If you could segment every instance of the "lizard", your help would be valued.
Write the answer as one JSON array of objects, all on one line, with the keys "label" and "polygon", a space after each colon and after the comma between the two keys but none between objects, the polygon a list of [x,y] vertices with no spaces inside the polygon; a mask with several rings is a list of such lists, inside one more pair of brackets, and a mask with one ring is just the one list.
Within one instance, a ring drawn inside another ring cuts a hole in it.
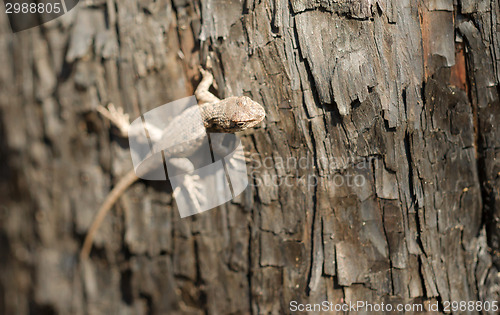
[{"label": "lizard", "polygon": [[[180,143],[171,150],[165,151],[165,158],[176,159],[180,160],[197,150],[207,132],[226,133],[233,133],[256,127],[265,117],[265,111],[263,106],[246,96],[239,96],[229,97],[222,100],[218,98],[208,90],[213,83],[213,76],[208,70],[200,69],[202,79],[194,93],[200,105],[188,108],[175,118],[162,130],[157,130],[149,126],[150,137],[154,137],[156,142],[166,139],[170,142],[176,142]],[[94,236],[107,214],[120,197],[134,183],[139,179],[134,168],[121,178],[107,196],[98,211],[86,235],[80,254],[82,261],[87,258],[91,250]],[[131,137],[129,115],[124,113],[122,108],[116,108],[110,103],[107,108],[98,105],[97,111],[117,127],[120,137]],[[190,126],[194,111],[200,112],[203,125],[194,123]],[[181,130],[186,130],[187,125],[187,134]],[[188,139],[192,141],[182,141]],[[174,197],[176,192],[174,189]]]}]

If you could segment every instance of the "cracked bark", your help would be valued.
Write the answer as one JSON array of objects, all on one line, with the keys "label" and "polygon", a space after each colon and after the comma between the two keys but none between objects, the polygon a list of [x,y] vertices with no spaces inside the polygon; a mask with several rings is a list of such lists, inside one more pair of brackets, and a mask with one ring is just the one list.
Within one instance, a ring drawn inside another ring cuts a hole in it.
[{"label": "cracked bark", "polygon": [[[405,1],[387,0],[329,1],[303,0],[281,1],[160,1],[94,1],[92,6],[79,5],[74,12],[41,27],[12,35],[5,16],[0,14],[0,122],[0,248],[0,313],[163,314],[288,313],[290,300],[306,303],[353,301],[432,304],[437,301],[498,301],[500,257],[500,158],[500,86],[499,1],[449,0]],[[242,136],[245,149],[251,153],[251,187],[231,203],[181,221],[166,183],[140,182],[131,187],[102,225],[89,261],[79,262],[77,253],[96,210],[119,177],[131,168],[126,142],[117,139],[94,110],[98,104],[115,103],[135,117],[155,107],[192,94],[198,79],[197,65],[211,55],[219,96],[248,95],[265,106],[268,116],[263,126]]]}]

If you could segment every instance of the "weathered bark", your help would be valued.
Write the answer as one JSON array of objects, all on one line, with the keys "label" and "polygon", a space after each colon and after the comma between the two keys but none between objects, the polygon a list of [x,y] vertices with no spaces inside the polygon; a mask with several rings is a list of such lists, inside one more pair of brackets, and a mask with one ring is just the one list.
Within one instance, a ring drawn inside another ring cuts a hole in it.
[{"label": "weathered bark", "polygon": [[[67,314],[288,313],[291,300],[305,303],[364,301],[372,303],[429,303],[448,301],[499,301],[500,254],[500,129],[500,45],[499,1],[447,0],[404,1],[392,0],[323,1],[315,0],[213,1],[170,1],[105,0],[80,5],[69,14],[40,27],[12,35],[5,15],[0,15],[0,197],[2,201],[0,227],[0,313]],[[268,116],[262,127],[245,133],[242,140],[253,161],[248,165],[253,184],[233,202],[196,216],[180,219],[167,183],[139,182],[129,189],[99,229],[89,261],[79,261],[78,252],[97,209],[116,181],[132,167],[126,142],[109,132],[108,125],[94,110],[98,104],[114,103],[135,117],[155,107],[192,94],[198,78],[197,66],[211,56],[219,96],[247,95],[264,105]]]}]

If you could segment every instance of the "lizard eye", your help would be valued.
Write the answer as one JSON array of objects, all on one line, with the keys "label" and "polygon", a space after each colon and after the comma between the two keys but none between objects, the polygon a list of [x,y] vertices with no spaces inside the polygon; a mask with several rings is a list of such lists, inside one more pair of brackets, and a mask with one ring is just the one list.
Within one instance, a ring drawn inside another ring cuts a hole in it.
[{"label": "lizard eye", "polygon": [[245,123],[246,122],[242,122],[240,121],[236,122],[232,121],[231,123],[231,127],[233,128],[237,127],[239,128],[244,127]]}]

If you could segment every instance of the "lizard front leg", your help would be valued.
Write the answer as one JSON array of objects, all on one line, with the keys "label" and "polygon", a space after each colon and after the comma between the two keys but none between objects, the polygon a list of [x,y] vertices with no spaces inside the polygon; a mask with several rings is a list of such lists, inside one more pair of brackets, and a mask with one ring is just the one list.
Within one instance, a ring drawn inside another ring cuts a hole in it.
[{"label": "lizard front leg", "polygon": [[240,142],[237,137],[233,134],[211,134],[211,147],[214,154],[215,160],[221,160],[229,156],[232,157],[228,161],[230,165],[234,168],[239,167],[241,162],[247,163],[251,161],[249,157],[249,153],[243,150],[239,150],[238,146]]},{"label": "lizard front leg", "polygon": [[199,69],[203,77],[196,90],[195,91],[195,95],[199,103],[216,103],[220,101],[220,99],[218,98],[210,92],[209,91],[210,86],[213,84],[213,75],[208,71],[201,68]]}]

